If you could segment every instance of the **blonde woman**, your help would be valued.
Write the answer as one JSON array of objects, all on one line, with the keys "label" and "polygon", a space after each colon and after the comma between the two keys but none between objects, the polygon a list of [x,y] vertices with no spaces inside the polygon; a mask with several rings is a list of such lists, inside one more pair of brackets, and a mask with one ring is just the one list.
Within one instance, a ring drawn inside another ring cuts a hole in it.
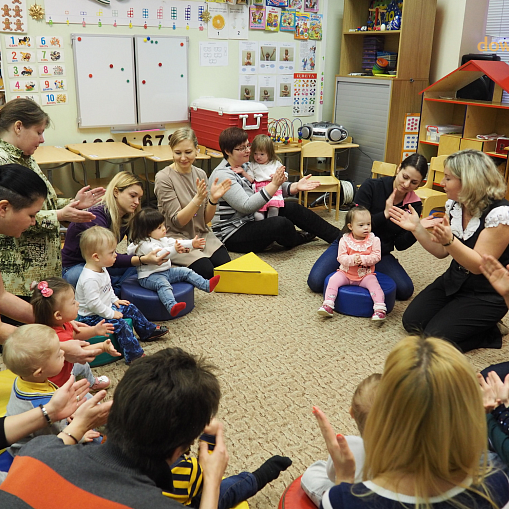
[{"label": "blonde woman", "polygon": [[209,192],[207,188],[207,177],[204,171],[193,165],[197,155],[198,140],[193,130],[189,128],[180,128],[173,133],[169,144],[174,156],[174,162],[156,174],[155,181],[155,192],[158,202],[159,211],[163,214],[168,237],[191,240],[197,236],[205,239],[206,243],[202,250],[195,249],[188,253],[179,254],[172,256],[172,263],[177,266],[187,267],[207,279],[214,277],[214,268],[230,261],[230,257],[227,250],[219,239],[210,231],[208,224],[212,219],[216,211],[216,207],[221,197],[230,189],[231,182],[228,178],[219,184],[217,178],[211,185]]},{"label": "blonde woman", "polygon": [[394,207],[389,212],[392,220],[405,230],[411,231],[420,244],[429,252],[438,258],[444,258],[450,255],[453,259],[448,270],[414,298],[403,315],[403,325],[408,332],[422,331],[427,335],[442,337],[454,343],[464,352],[477,348],[500,348],[502,344],[501,335],[497,324],[508,311],[505,301],[494,289],[481,272],[480,267],[483,255],[491,255],[505,266],[509,263],[509,202],[505,200],[506,184],[491,158],[482,152],[471,150],[464,150],[451,155],[445,161],[443,185],[448,198],[446,205],[446,216],[442,224],[435,225],[429,232],[423,227],[416,212],[412,209],[410,214]]},{"label": "blonde woman", "polygon": [[[112,231],[119,243],[127,232],[129,220],[141,209],[141,199],[143,195],[143,185],[139,178],[130,172],[118,172],[107,186],[105,195],[100,204],[89,209],[95,215],[95,219],[88,223],[71,223],[66,234],[65,244],[62,250],[62,277],[75,287],[84,266],[85,261],[81,253],[79,245],[81,233],[92,226],[101,226]],[[118,294],[122,282],[130,276],[136,274],[136,267],[142,264],[160,264],[167,260],[167,257],[156,257],[157,250],[147,255],[139,256],[133,256],[122,254],[118,254],[113,267],[108,268],[114,290]]]},{"label": "blonde woman", "polygon": [[398,343],[388,356],[372,409],[368,415],[363,436],[366,454],[364,468],[364,481],[353,485],[355,461],[344,437],[335,433],[323,412],[315,406],[313,410],[334,463],[336,475],[336,485],[323,495],[322,504],[323,509],[354,509],[411,507],[417,509],[449,509],[453,507],[484,509],[503,508],[509,501],[509,482],[503,471],[492,471],[486,462],[486,422],[481,392],[473,369],[466,358],[454,346],[438,338],[409,336]]}]

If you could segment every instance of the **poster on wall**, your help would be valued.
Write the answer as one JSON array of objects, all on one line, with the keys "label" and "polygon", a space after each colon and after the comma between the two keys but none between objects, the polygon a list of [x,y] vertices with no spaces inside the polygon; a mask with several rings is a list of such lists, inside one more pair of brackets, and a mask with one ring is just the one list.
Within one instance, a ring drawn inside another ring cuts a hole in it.
[{"label": "poster on wall", "polygon": [[258,89],[257,84],[257,75],[239,75],[239,100],[257,100],[258,95],[257,93]]},{"label": "poster on wall", "polygon": [[314,115],[316,108],[317,80],[317,73],[294,73],[293,94],[293,116],[310,116]]},{"label": "poster on wall", "polygon": [[273,31],[275,32],[279,31],[280,15],[280,9],[273,7],[267,7],[266,12],[266,23],[265,30],[269,31]]},{"label": "poster on wall", "polygon": [[200,41],[199,45],[200,57],[200,66],[228,66],[228,41],[210,40],[212,41]]},{"label": "poster on wall", "polygon": [[272,75],[258,75],[258,101],[263,102],[267,107],[271,107],[275,105],[276,89],[276,76]]},{"label": "poster on wall", "polygon": [[279,73],[286,74],[293,74],[296,69],[295,63],[296,55],[296,50],[295,43],[279,43],[277,52],[278,58],[277,68]]},{"label": "poster on wall", "polygon": [[303,41],[300,43],[299,68],[300,71],[306,71],[304,72],[314,71],[316,66],[316,53],[317,47],[316,42],[307,40],[309,41]]},{"label": "poster on wall", "polygon": [[258,42],[252,41],[239,41],[239,48],[240,68],[241,74],[252,74],[256,73],[257,68],[258,56]]},{"label": "poster on wall", "polygon": [[249,13],[247,5],[230,5],[229,8],[229,16],[228,20],[229,28],[229,39],[248,39],[248,33]]},{"label": "poster on wall", "polygon": [[249,28],[253,30],[265,30],[265,20],[266,12],[264,7],[256,6],[250,6],[249,15]]},{"label": "poster on wall", "polygon": [[293,75],[277,75],[276,102],[276,106],[291,106],[293,101],[292,98]]},{"label": "poster on wall", "polygon": [[229,10],[227,4],[208,4],[208,10],[210,14],[210,19],[208,23],[208,37],[211,39],[229,39],[229,26],[227,22],[229,18]]},{"label": "poster on wall", "polygon": [[296,12],[289,10],[282,10],[281,16],[280,31],[294,32],[295,26]]},{"label": "poster on wall", "polygon": [[0,32],[19,33],[27,33],[27,24],[26,19],[27,13],[26,4],[26,0],[5,0],[4,5],[0,7]]},{"label": "poster on wall", "polygon": [[260,72],[269,73],[275,73],[277,68],[277,42],[261,42],[260,45],[259,56],[260,54],[260,61],[259,68]]}]

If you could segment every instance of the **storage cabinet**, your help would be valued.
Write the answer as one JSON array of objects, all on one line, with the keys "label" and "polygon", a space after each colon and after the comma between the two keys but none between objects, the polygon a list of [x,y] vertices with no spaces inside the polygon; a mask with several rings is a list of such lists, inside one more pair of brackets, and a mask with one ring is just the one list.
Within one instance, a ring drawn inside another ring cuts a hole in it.
[{"label": "storage cabinet", "polygon": [[[356,142],[371,158],[398,164],[401,158],[405,115],[419,111],[421,106],[420,92],[429,83],[429,73],[436,7],[436,0],[403,0],[401,31],[379,31],[359,32],[349,31],[366,24],[369,12],[370,0],[344,0],[343,29],[339,73],[336,78],[334,121],[345,126]],[[365,37],[376,35],[384,40],[384,50],[398,53],[395,77],[367,76],[350,76],[350,73],[362,72],[363,45]],[[359,156],[355,150],[352,162],[356,169],[355,181],[359,181],[370,176],[371,164],[368,158]],[[386,101],[378,105],[375,93],[367,102],[363,98],[371,80],[375,91],[382,81],[387,81]],[[369,120],[383,130],[383,142],[380,150],[381,137],[373,138],[366,128],[370,125]],[[349,96],[344,96],[344,83],[348,83]],[[350,102],[357,96],[357,101]]]},{"label": "storage cabinet", "polygon": [[[496,62],[470,61],[424,90],[420,122],[419,141],[419,151],[429,160],[438,154],[439,144],[432,142],[426,141],[426,125],[439,125],[454,124],[462,126],[460,149],[467,148],[477,148],[502,161],[507,159],[507,154],[496,154],[493,142],[484,142],[476,139],[476,135],[494,133],[509,136],[509,104],[501,104],[502,88],[500,83],[509,83],[509,65],[503,62]],[[456,91],[483,75],[487,74],[495,83],[495,89],[493,101],[480,101],[456,98]]]}]

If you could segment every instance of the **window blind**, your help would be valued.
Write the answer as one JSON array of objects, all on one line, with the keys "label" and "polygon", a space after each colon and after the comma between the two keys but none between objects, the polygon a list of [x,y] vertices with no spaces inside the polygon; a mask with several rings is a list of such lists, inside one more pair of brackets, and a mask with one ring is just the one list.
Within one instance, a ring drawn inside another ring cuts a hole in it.
[{"label": "window blind", "polygon": [[497,37],[509,37],[509,0],[489,0],[486,28],[486,35]]}]

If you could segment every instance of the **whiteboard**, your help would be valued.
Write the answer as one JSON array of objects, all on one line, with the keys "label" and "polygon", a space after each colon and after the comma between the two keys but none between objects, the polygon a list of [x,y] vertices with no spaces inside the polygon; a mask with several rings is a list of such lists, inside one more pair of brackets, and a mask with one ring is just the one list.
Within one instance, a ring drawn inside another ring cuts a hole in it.
[{"label": "whiteboard", "polygon": [[149,39],[145,36],[135,36],[135,57],[137,72],[138,123],[142,125],[154,123],[187,122],[189,101],[188,96],[188,37],[157,36]]},{"label": "whiteboard", "polygon": [[113,36],[70,34],[73,47],[78,113],[78,127],[106,127],[120,125],[132,125],[137,123],[137,114],[135,84],[135,68],[132,36]]},{"label": "whiteboard", "polygon": [[123,127],[130,129],[161,125],[166,123],[188,121],[188,37],[111,35],[94,35],[72,34],[78,110],[78,127]]}]

